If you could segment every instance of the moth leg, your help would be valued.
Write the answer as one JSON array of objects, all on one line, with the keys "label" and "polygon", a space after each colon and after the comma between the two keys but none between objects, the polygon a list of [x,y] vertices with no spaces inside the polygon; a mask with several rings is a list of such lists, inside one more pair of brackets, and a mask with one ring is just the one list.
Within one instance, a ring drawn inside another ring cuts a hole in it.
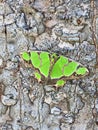
[{"label": "moth leg", "polygon": [[34,75],[35,77],[38,81],[39,83],[41,80],[41,74],[39,72],[35,72]]},{"label": "moth leg", "polygon": [[65,81],[61,79],[57,81],[55,86],[56,86],[57,89],[64,86],[66,82],[67,81]]}]

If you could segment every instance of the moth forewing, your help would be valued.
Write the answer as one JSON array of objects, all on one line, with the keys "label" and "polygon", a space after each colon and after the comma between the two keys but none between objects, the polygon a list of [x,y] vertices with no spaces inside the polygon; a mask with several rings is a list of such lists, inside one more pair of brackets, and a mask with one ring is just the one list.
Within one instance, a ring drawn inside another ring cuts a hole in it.
[{"label": "moth forewing", "polygon": [[[88,69],[85,67],[80,63],[76,62],[73,60],[67,58],[67,57],[62,56],[55,62],[57,63],[54,63],[53,69],[52,69],[50,74],[51,80],[55,79],[64,78],[68,80],[69,79],[77,79],[79,76],[79,78],[84,76],[85,75],[89,74],[88,73]],[[63,57],[63,62],[61,59],[60,61],[61,57]],[[68,62],[66,62],[67,60],[65,59],[68,59]]]}]

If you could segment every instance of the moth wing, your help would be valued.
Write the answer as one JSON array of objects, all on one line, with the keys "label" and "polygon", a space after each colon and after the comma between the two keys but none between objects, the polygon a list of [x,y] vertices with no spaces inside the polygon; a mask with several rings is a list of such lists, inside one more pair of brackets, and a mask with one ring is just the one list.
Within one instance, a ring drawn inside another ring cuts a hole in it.
[{"label": "moth wing", "polygon": [[32,65],[36,68],[39,68],[41,63],[40,58],[38,52],[34,51],[33,51],[31,52],[30,53],[31,57],[31,61]]},{"label": "moth wing", "polygon": [[63,75],[63,69],[64,65],[67,65],[68,63],[68,58],[63,57],[65,56],[60,56],[59,58],[54,65],[51,71],[50,76],[51,79],[57,79],[62,77]]},{"label": "moth wing", "polygon": [[69,62],[67,66],[65,64],[64,68],[63,73],[65,77],[70,77],[75,71],[76,73],[77,68],[79,65],[79,63],[74,61],[70,61],[72,62]]},{"label": "moth wing", "polygon": [[40,55],[41,62],[41,66],[39,68],[40,72],[46,77],[48,77],[50,68],[50,62],[49,53],[47,52],[41,52]]},{"label": "moth wing", "polygon": [[[42,51],[33,51],[29,53],[27,52],[23,52],[22,57],[25,61],[30,61],[31,59],[31,62],[34,68],[37,69],[43,78],[44,83],[45,81],[45,76],[47,79],[49,75],[50,78],[49,79],[50,83],[51,81],[50,85],[52,82],[55,83],[57,82],[57,80],[61,80],[61,79],[65,81],[65,80],[72,79],[76,79],[84,76],[88,74],[89,72],[87,68],[80,63],[76,62],[71,59],[68,58],[61,55],[59,56],[55,53],[52,54],[52,57],[50,53],[44,51],[40,52]],[[37,73],[37,78],[41,79],[41,78]]]},{"label": "moth wing", "polygon": [[51,71],[50,76],[51,80],[56,79],[57,79],[61,78],[59,79],[63,78],[64,80],[69,79],[75,79],[85,76],[83,75],[87,75],[89,71],[88,70],[87,68],[80,63],[74,61],[74,60],[66,58],[68,57],[61,56],[59,58],[54,65]]}]

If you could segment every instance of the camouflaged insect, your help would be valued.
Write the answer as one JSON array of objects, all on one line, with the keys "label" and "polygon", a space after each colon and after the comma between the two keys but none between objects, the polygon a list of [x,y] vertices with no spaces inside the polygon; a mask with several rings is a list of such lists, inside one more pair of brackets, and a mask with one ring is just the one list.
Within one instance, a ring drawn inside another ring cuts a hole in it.
[{"label": "camouflaged insect", "polygon": [[35,77],[39,82],[44,83],[48,85],[53,85],[57,87],[59,87],[64,86],[64,85],[66,82],[66,80],[73,79],[77,79],[82,77],[88,74],[89,73],[88,69],[81,64],[77,62],[62,55],[59,55],[55,53],[50,53],[43,51],[32,51],[30,52],[23,52],[22,55],[23,60],[24,60],[29,63],[31,63],[33,67],[35,70]]}]

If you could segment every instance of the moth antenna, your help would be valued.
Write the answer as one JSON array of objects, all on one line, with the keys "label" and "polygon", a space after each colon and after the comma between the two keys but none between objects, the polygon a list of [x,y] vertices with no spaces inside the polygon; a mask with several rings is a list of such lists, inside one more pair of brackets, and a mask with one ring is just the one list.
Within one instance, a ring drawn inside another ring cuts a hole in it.
[{"label": "moth antenna", "polygon": [[49,48],[48,51],[49,53],[53,53],[52,52]]},{"label": "moth antenna", "polygon": [[15,57],[19,63],[21,60],[21,56],[19,55],[15,55]]},{"label": "moth antenna", "polygon": [[32,46],[35,48],[30,51],[40,51],[40,49],[35,46]]}]

